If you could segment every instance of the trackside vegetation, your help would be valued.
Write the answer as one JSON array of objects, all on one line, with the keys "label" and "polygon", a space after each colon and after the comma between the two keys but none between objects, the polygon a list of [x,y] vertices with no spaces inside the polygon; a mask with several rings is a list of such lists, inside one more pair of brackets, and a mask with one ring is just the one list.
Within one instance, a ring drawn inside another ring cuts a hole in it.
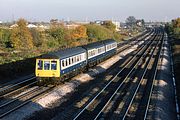
[{"label": "trackside vegetation", "polygon": [[49,29],[33,28],[29,29],[27,26],[27,21],[23,19],[19,19],[16,23],[17,25],[11,28],[6,28],[0,27],[0,64],[8,63],[33,57],[52,51],[60,49],[72,47],[86,44],[90,42],[93,42],[105,39],[114,39],[118,41],[122,40],[123,38],[128,36],[126,36],[122,35],[115,31],[115,25],[110,21],[103,22],[105,23],[101,25],[94,24],[80,25],[77,27],[73,29],[68,29],[64,27],[61,23],[54,23],[52,22]]},{"label": "trackside vegetation", "polygon": [[[55,22],[51,21],[48,29],[43,29],[39,27],[33,28],[28,28],[27,25],[28,22],[24,19],[19,19],[13,27],[0,25],[0,74],[1,72],[0,78],[3,77],[1,78],[9,77],[9,73],[10,74],[25,73],[21,71],[34,71],[35,57],[39,56],[46,53],[57,50],[87,44],[91,42],[95,42],[100,40],[109,39],[114,39],[120,42],[123,38],[128,37],[128,35],[124,35],[119,33],[115,31],[115,25],[110,21],[106,21],[101,25],[99,25],[92,23],[84,25],[79,25],[72,29],[67,28],[63,24],[59,22]],[[9,71],[8,75],[7,71]]]},{"label": "trackside vegetation", "polygon": [[179,104],[180,106],[180,18],[179,18],[172,20],[171,23],[168,23],[165,28],[166,28],[167,34],[168,32],[170,42],[172,47],[173,56],[174,66],[175,76],[177,88],[177,92]]}]

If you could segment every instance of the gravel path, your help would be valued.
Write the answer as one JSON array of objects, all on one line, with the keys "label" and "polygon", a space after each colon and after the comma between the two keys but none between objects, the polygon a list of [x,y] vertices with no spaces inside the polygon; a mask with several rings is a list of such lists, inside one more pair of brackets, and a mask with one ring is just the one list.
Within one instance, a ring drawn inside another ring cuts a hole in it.
[{"label": "gravel path", "polygon": [[164,53],[161,60],[162,60],[161,63],[162,64],[159,68],[156,83],[155,81],[154,91],[152,97],[153,98],[151,102],[152,102],[151,109],[149,113],[150,116],[149,119],[164,120],[175,120],[177,119],[175,102],[174,89],[172,76],[170,58],[170,54],[169,45],[166,38],[165,39],[165,48]]}]

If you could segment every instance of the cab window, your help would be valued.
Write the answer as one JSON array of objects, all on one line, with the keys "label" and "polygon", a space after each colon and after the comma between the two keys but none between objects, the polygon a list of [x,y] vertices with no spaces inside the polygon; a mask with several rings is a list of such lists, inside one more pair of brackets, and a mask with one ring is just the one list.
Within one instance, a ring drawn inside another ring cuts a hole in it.
[{"label": "cab window", "polygon": [[50,61],[44,61],[44,70],[50,70]]},{"label": "cab window", "polygon": [[43,66],[43,61],[42,60],[38,60],[38,68],[36,69],[41,70],[42,70]]},{"label": "cab window", "polygon": [[51,61],[51,70],[57,70],[57,61]]}]

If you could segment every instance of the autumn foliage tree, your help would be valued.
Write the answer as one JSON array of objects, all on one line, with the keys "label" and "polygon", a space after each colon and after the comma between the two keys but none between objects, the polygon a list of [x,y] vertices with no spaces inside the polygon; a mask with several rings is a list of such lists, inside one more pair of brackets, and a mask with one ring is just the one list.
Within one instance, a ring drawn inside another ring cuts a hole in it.
[{"label": "autumn foliage tree", "polygon": [[71,35],[72,37],[72,39],[82,39],[85,38],[83,39],[87,38],[87,28],[84,26],[79,26],[73,30]]},{"label": "autumn foliage tree", "polygon": [[167,23],[165,28],[167,32],[169,35],[170,36],[175,38],[176,39],[180,39],[180,18],[179,18],[172,20],[172,22],[171,23]]},{"label": "autumn foliage tree", "polygon": [[172,22],[174,28],[180,28],[180,18],[178,18],[174,20]]},{"label": "autumn foliage tree", "polygon": [[26,25],[27,25],[27,21],[23,19],[19,19],[17,22],[17,26],[13,28],[12,29],[11,37],[10,37],[12,45],[12,47],[16,48],[17,49],[29,49],[33,48],[33,39],[31,34],[29,30]]}]

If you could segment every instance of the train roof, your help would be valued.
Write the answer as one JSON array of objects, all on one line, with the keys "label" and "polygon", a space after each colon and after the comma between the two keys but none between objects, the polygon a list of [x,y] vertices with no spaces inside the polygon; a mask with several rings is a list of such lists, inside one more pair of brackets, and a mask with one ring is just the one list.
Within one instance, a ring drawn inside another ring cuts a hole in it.
[{"label": "train roof", "polygon": [[96,48],[103,47],[105,45],[101,42],[103,41],[100,41],[92,43],[82,46],[82,47],[88,50]]},{"label": "train roof", "polygon": [[86,52],[86,50],[84,48],[80,47],[74,47],[72,48],[68,48],[63,50],[59,50],[55,52],[51,52],[42,56],[42,58],[57,58],[55,59],[59,58],[58,59],[60,58],[61,59],[69,57],[82,53]]},{"label": "train roof", "polygon": [[106,45],[109,44],[116,43],[116,41],[112,39],[109,39],[101,41]]}]

